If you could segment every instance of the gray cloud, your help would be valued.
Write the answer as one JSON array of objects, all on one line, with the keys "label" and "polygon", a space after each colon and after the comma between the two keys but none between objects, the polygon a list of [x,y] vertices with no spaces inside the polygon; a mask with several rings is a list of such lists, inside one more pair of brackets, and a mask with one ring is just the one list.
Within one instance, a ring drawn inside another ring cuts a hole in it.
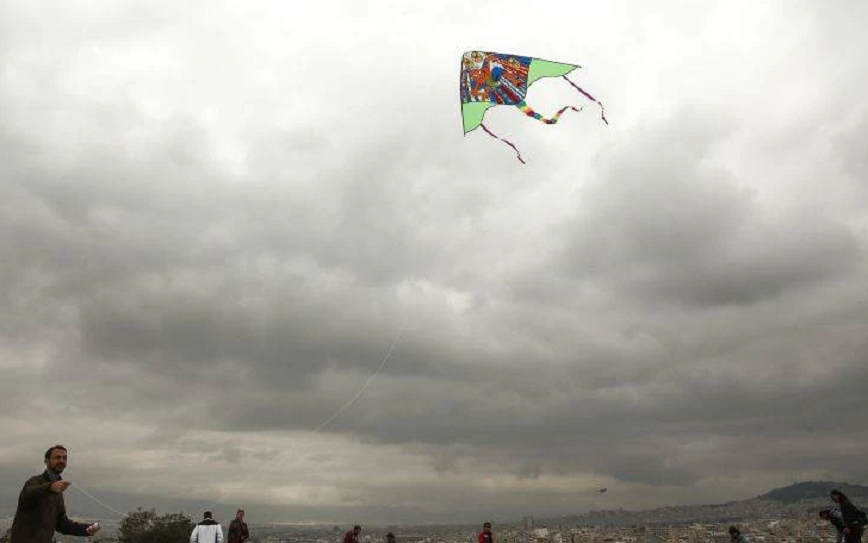
[{"label": "gray cloud", "polygon": [[[619,290],[624,289],[641,297],[701,307],[706,306],[755,303],[810,284],[856,271],[863,252],[851,228],[832,217],[818,216],[798,209],[782,213],[767,209],[723,167],[707,165],[710,149],[721,138],[718,118],[691,113],[610,151],[600,178],[581,194],[587,204],[588,213],[569,225],[575,236],[564,252],[565,264],[577,278],[590,277]],[[686,143],[672,144],[676,134],[686,139]]]}]

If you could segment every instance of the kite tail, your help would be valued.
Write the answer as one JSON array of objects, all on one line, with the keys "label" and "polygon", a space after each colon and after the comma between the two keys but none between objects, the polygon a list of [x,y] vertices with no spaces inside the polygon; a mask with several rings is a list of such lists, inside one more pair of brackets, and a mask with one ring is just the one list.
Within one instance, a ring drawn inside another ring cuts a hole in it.
[{"label": "kite tail", "polygon": [[602,119],[607,125],[609,124],[605,116],[605,111],[602,103],[597,100],[592,96],[574,83],[565,75],[562,77],[569,82],[573,87],[586,97],[600,106],[601,110],[601,115]]},{"label": "kite tail", "polygon": [[552,118],[548,119],[537,113],[533,109],[528,106],[526,102],[522,100],[522,101],[515,105],[524,113],[528,116],[536,119],[546,124],[556,124],[563,113],[568,109],[578,112],[581,110],[571,106],[566,106],[560,109]]},{"label": "kite tail", "polygon": [[522,158],[519,151],[515,145],[507,140],[497,136],[488,129],[484,124],[480,124],[484,131],[492,137],[500,140],[504,142],[514,149],[517,155],[518,160],[525,165],[525,161]]}]

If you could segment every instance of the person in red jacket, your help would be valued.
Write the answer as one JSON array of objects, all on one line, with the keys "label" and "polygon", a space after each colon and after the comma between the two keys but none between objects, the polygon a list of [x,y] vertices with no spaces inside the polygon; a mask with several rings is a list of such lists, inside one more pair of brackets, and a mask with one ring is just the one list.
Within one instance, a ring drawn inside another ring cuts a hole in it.
[{"label": "person in red jacket", "polygon": [[483,525],[483,531],[479,533],[478,539],[478,543],[495,543],[493,533],[491,529],[491,523],[486,521]]},{"label": "person in red jacket", "polygon": [[358,543],[358,536],[361,531],[361,527],[359,525],[355,525],[353,530],[346,532],[345,537],[344,535],[343,543]]},{"label": "person in red jacket", "polygon": [[247,524],[243,520],[245,513],[243,509],[239,509],[236,514],[236,518],[230,523],[228,533],[228,543],[244,543],[249,537],[249,532]]}]

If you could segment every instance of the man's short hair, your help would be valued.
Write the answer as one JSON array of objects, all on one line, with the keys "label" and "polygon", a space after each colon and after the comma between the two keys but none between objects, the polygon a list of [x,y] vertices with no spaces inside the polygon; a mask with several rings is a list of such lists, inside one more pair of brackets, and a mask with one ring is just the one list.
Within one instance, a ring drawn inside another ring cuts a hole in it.
[{"label": "man's short hair", "polygon": [[53,446],[46,450],[44,457],[45,461],[48,461],[53,453],[53,451],[59,449],[64,451],[68,451],[67,450],[63,445],[58,444]]},{"label": "man's short hair", "polygon": [[209,511],[205,511],[204,514],[204,518],[209,519],[213,518],[212,517],[212,513]]}]

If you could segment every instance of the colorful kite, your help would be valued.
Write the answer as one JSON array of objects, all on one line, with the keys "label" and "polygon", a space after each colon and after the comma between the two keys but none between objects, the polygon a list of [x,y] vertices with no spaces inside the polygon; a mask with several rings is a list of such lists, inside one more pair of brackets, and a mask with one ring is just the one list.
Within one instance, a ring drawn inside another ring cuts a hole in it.
[{"label": "colorful kite", "polygon": [[602,104],[565,76],[580,66],[549,61],[536,58],[490,52],[470,51],[463,54],[460,78],[460,91],[464,131],[465,135],[481,126],[487,134],[508,144],[516,151],[519,162],[525,163],[515,145],[491,132],[483,123],[484,114],[488,109],[497,105],[513,105],[529,116],[548,124],[555,124],[566,110],[581,111],[571,106],[562,107],[552,118],[546,118],[535,112],[525,101],[525,97],[531,84],[544,77],[563,77],[578,91],[587,98],[600,105],[602,120],[608,124]]}]

